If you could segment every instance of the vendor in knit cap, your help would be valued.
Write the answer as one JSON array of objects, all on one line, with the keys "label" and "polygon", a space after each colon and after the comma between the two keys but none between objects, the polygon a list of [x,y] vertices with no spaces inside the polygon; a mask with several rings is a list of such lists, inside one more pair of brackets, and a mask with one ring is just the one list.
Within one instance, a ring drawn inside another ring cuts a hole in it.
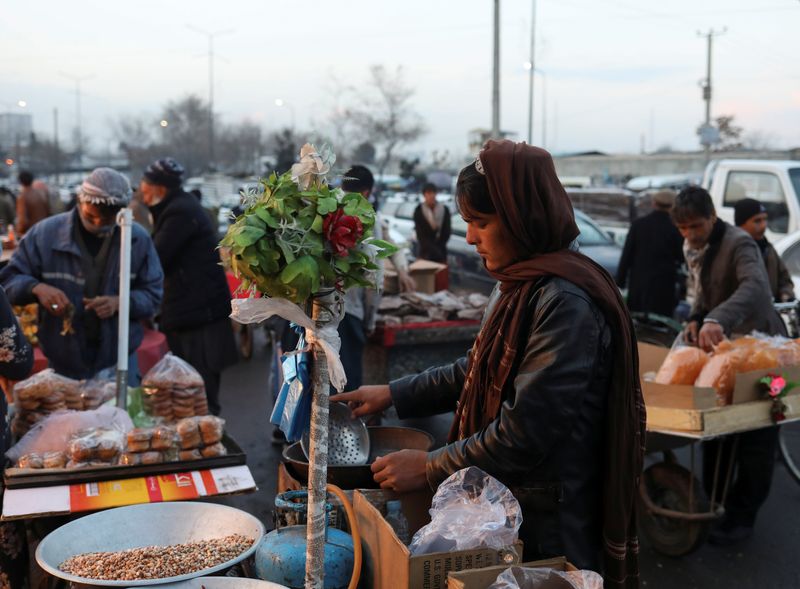
[{"label": "vendor in knit cap", "polygon": [[[90,378],[100,370],[115,365],[118,335],[120,232],[116,224],[117,213],[130,202],[131,188],[126,177],[111,168],[98,168],[91,173],[81,185],[75,209],[45,219],[31,228],[0,275],[0,281],[13,305],[22,305],[37,302],[41,309],[38,336],[43,351],[56,372],[74,378]],[[143,332],[139,320],[153,317],[161,301],[163,274],[152,241],[144,229],[134,223],[132,231],[129,349],[132,355],[129,365],[130,382],[135,383],[138,376],[135,352],[142,340]]]},{"label": "vendor in knit cap", "polygon": [[751,235],[758,245],[767,268],[771,290],[776,303],[795,300],[793,280],[784,263],[772,245],[767,239],[765,235],[768,223],[768,214],[764,204],[752,198],[744,198],[736,202],[734,208],[736,225]]},{"label": "vendor in knit cap", "polygon": [[181,189],[184,167],[172,158],[163,158],[154,162],[146,169],[140,184],[140,192],[153,217],[153,239],[165,273],[165,289],[159,324],[160,330],[165,333],[172,352],[192,365],[203,377],[210,411],[215,414],[220,413],[219,393],[222,369],[239,361],[229,316],[231,295],[217,249],[218,239],[217,231],[195,196]]}]

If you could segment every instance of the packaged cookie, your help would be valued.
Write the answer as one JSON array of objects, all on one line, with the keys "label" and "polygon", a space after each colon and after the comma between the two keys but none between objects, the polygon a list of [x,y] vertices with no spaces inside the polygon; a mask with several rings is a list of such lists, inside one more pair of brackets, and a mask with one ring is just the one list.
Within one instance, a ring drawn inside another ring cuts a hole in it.
[{"label": "packaged cookie", "polygon": [[158,464],[164,462],[163,456],[161,452],[153,451],[149,451],[140,454],[141,460],[141,464],[146,465]]},{"label": "packaged cookie", "polygon": [[44,453],[43,458],[43,468],[64,468],[66,464],[67,460],[64,452],[58,451]]},{"label": "packaged cookie", "polygon": [[196,417],[188,417],[177,422],[176,429],[180,442],[180,447],[183,449],[198,448],[202,443],[202,439],[199,428],[198,422]]},{"label": "packaged cookie", "polygon": [[220,441],[222,439],[225,420],[215,416],[207,415],[197,418],[198,424],[203,442],[204,445],[208,446]]},{"label": "packaged cookie", "polygon": [[192,460],[196,460],[202,458],[202,455],[199,449],[193,448],[195,449],[183,450],[179,451],[179,460],[184,461]]},{"label": "packaged cookie", "polygon": [[116,397],[116,383],[111,380],[99,378],[93,378],[81,383],[80,388],[80,402],[84,410],[91,410],[97,408]]},{"label": "packaged cookie", "polygon": [[41,454],[35,453],[29,453],[31,454],[26,454],[20,457],[17,463],[17,468],[28,469],[39,469],[43,468],[43,458]]},{"label": "packaged cookie", "polygon": [[66,463],[65,468],[70,469],[76,469],[85,468],[89,466],[89,462],[78,462],[71,460],[70,460]]},{"label": "packaged cookie", "polygon": [[125,452],[120,455],[118,460],[118,464],[121,465],[129,466],[141,464],[141,460],[142,454],[133,452]]},{"label": "packaged cookie", "polygon": [[203,457],[208,457],[223,456],[227,454],[226,448],[219,442],[200,449],[200,452]]},{"label": "packaged cookie", "polygon": [[175,428],[165,425],[160,425],[152,429],[152,438],[150,443],[153,450],[158,450],[163,451],[177,446],[178,439],[178,435]]},{"label": "packaged cookie", "polygon": [[153,428],[135,428],[127,433],[127,450],[130,452],[143,452],[149,450],[151,446],[151,442],[153,435]]}]

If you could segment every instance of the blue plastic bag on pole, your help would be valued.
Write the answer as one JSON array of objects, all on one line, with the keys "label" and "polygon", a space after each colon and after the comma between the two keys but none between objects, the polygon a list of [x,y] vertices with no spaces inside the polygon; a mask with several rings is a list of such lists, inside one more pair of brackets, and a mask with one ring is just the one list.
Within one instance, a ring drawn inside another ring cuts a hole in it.
[{"label": "blue plastic bag on pole", "polygon": [[270,419],[271,423],[278,426],[284,434],[289,442],[299,441],[310,424],[311,402],[312,396],[310,378],[309,356],[307,352],[299,351],[305,349],[305,339],[302,334],[295,353],[285,355],[282,362],[283,384],[277,396]]}]

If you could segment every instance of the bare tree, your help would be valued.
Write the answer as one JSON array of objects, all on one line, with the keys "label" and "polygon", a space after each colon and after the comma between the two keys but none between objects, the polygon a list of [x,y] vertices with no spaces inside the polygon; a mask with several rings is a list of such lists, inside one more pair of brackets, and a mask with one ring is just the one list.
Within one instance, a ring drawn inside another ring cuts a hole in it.
[{"label": "bare tree", "polygon": [[383,174],[398,148],[415,141],[426,132],[426,128],[419,114],[411,108],[410,100],[415,91],[404,82],[402,67],[398,66],[392,73],[381,64],[370,67],[370,79],[359,92],[356,105],[347,112],[348,118],[356,124],[364,141],[368,141],[380,150],[377,160],[379,176]]},{"label": "bare tree", "polygon": [[218,133],[220,149],[217,149],[217,159],[222,169],[231,173],[242,176],[257,173],[257,158],[263,154],[265,143],[262,128],[258,125],[250,121],[245,121],[240,124],[225,126]]},{"label": "bare tree", "polygon": [[738,126],[734,124],[734,115],[724,115],[716,117],[715,121],[720,137],[720,142],[715,146],[715,151],[732,151],[741,149],[742,145],[741,140],[741,136],[743,131],[742,127]]},{"label": "bare tree", "polygon": [[774,149],[777,142],[774,134],[769,132],[756,130],[746,133],[743,137],[742,144],[745,149],[755,151],[768,151]]},{"label": "bare tree", "polygon": [[209,110],[207,103],[195,95],[189,95],[182,99],[168,103],[163,112],[162,119],[168,122],[163,131],[163,140],[159,142],[164,150],[163,156],[175,157],[186,169],[188,176],[210,169],[208,142]]},{"label": "bare tree", "polygon": [[124,116],[111,123],[113,135],[118,144],[118,148],[127,158],[134,178],[138,177],[143,170],[155,159],[160,156],[162,150],[157,141],[155,132],[158,123],[150,117],[142,116]]}]

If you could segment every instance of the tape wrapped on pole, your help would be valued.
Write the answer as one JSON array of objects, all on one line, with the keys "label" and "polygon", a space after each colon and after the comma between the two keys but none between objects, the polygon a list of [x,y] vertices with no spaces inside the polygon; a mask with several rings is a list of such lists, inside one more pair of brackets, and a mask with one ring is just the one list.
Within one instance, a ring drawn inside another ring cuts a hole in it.
[{"label": "tape wrapped on pole", "polygon": [[259,323],[273,316],[279,316],[306,329],[306,340],[311,346],[318,345],[324,352],[327,360],[330,382],[338,392],[342,392],[346,384],[346,375],[339,354],[341,343],[336,323],[319,328],[300,306],[288,300],[281,298],[249,298],[231,300],[232,313],[230,317],[241,324]]}]

